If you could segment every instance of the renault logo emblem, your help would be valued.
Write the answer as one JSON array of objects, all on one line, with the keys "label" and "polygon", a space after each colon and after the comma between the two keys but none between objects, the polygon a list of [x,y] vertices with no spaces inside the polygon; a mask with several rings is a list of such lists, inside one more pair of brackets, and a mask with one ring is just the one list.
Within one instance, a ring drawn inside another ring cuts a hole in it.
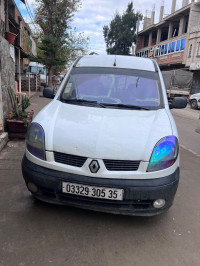
[{"label": "renault logo emblem", "polygon": [[91,172],[93,173],[97,173],[100,168],[99,164],[97,160],[92,160],[92,161],[89,166]]}]

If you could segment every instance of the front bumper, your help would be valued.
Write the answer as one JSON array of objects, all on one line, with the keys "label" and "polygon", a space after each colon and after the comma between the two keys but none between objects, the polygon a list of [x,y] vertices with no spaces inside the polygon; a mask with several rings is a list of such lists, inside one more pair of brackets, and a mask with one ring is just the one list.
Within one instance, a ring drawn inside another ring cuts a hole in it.
[{"label": "front bumper", "polygon": [[[51,203],[64,204],[91,210],[120,214],[143,216],[149,216],[162,213],[169,209],[172,204],[178,186],[179,178],[179,168],[172,174],[165,177],[153,179],[140,180],[97,178],[84,176],[67,173],[46,168],[36,165],[30,161],[24,156],[22,163],[22,172],[26,183],[31,182],[35,184],[38,188],[38,192],[32,194],[39,199]],[[116,188],[120,188],[124,189],[124,197],[123,201],[117,201],[85,197],[63,193],[62,192],[62,181],[76,183],[86,185]],[[153,201],[161,198],[166,200],[166,205],[160,209],[155,209],[153,206]]]}]

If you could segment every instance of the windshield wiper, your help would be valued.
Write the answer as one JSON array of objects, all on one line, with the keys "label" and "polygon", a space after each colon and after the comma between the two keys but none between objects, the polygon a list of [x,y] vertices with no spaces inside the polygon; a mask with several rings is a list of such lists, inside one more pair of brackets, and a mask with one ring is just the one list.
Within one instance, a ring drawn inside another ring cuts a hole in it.
[{"label": "windshield wiper", "polygon": [[61,101],[66,103],[70,103],[74,104],[79,103],[84,103],[94,106],[98,106],[104,108],[105,108],[107,107],[103,104],[96,101],[90,101],[82,99],[63,99],[63,97]]},{"label": "windshield wiper", "polygon": [[127,109],[142,110],[149,110],[151,109],[142,106],[132,105],[117,103],[119,104],[104,103],[105,106],[111,106]]}]

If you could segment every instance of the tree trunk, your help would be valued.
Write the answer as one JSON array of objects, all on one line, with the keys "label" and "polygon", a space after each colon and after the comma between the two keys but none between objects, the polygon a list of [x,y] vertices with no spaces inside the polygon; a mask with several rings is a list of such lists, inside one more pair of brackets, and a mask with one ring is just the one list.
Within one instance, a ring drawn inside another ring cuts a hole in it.
[{"label": "tree trunk", "polygon": [[53,88],[52,78],[53,74],[53,68],[51,65],[48,70],[48,75],[49,73],[48,78],[48,87]]}]

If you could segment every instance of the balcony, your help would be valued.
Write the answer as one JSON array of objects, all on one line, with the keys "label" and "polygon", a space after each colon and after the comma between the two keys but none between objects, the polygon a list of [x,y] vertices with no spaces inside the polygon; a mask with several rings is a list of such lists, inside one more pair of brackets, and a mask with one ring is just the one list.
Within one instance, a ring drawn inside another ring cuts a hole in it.
[{"label": "balcony", "polygon": [[142,49],[136,51],[136,56],[140,57],[155,58],[157,61],[159,65],[179,64],[183,63],[184,52],[186,44],[186,34],[180,36],[167,41],[161,42],[157,45],[154,45],[150,47],[146,47]]}]

